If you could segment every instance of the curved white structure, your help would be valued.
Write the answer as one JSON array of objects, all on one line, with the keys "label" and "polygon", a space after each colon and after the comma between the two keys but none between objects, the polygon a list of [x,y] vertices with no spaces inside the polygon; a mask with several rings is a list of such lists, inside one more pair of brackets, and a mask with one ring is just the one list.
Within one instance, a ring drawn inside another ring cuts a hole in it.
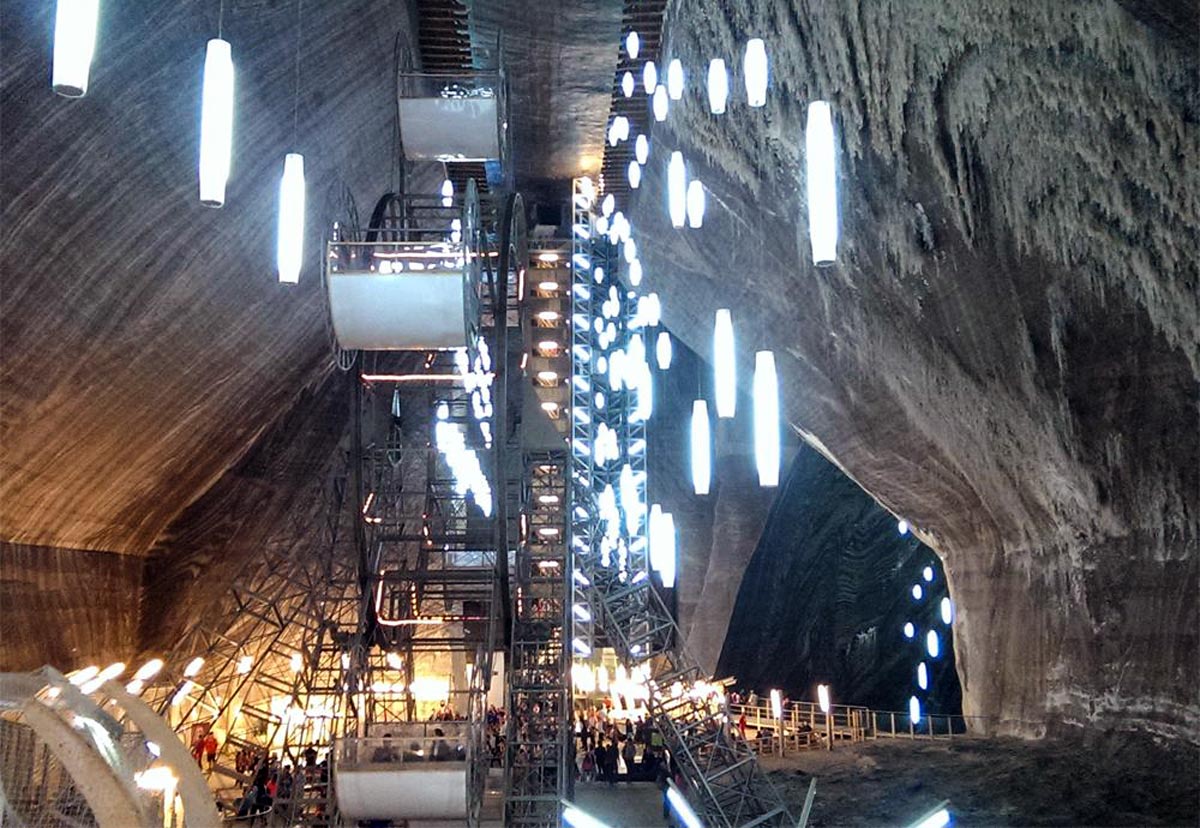
[{"label": "curved white structure", "polygon": [[336,788],[339,814],[355,820],[379,819],[402,820],[445,820],[463,824],[467,816],[467,762],[451,762],[414,766],[407,765],[369,764],[354,766],[339,766],[336,773]]}]

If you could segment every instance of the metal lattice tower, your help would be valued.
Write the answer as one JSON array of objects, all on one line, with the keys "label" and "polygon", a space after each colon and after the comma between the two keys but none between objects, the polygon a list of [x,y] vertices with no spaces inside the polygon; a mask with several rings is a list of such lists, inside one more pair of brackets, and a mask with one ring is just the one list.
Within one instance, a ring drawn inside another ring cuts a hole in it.
[{"label": "metal lattice tower", "polygon": [[[572,513],[574,653],[585,658],[601,643],[611,646],[628,666],[650,664],[649,712],[689,784],[691,795],[707,825],[727,828],[795,824],[779,795],[758,766],[753,749],[733,733],[723,693],[703,689],[704,673],[680,646],[681,634],[649,577],[645,475],[645,413],[634,389],[611,381],[600,360],[610,363],[615,350],[629,345],[635,337],[648,335],[639,316],[637,292],[625,288],[617,278],[616,246],[597,230],[592,211],[593,193],[578,179],[573,190],[574,228],[572,426]],[[612,513],[612,492],[618,492],[619,521],[605,520],[604,513]],[[597,449],[605,439],[610,443],[598,462]],[[596,313],[608,301],[608,312]],[[614,432],[617,455],[612,454]]]}]

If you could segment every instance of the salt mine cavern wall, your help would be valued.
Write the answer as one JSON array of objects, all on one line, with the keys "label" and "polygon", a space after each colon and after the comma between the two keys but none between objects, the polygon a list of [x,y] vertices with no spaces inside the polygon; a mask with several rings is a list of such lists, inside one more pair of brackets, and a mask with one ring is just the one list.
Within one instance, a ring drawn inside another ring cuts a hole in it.
[{"label": "salt mine cavern wall", "polygon": [[[961,709],[961,690],[955,669],[951,627],[942,618],[941,598],[946,595],[945,575],[936,554],[909,533],[900,535],[897,520],[818,452],[805,445],[796,454],[784,477],[740,586],[716,674],[737,679],[737,685],[765,696],[770,688],[780,688],[793,699],[816,700],[816,684],[828,684],[834,702],[908,714],[910,696],[917,695],[924,713],[957,714]],[[926,638],[930,630],[939,636],[939,656],[928,656]],[[928,688],[918,687],[917,663],[926,663]],[[912,636],[905,636],[905,623],[913,625]]]},{"label": "salt mine cavern wall", "polygon": [[[1200,248],[1196,69],[1195,27],[1149,28],[1117,3],[785,3],[774,0],[707,1],[669,7],[668,46],[696,78],[711,56],[736,62],[747,36],[764,35],[771,45],[772,89],[766,109],[750,110],[738,96],[725,117],[712,117],[696,83],[652,134],[653,152],[635,203],[636,235],[650,285],[662,295],[665,323],[697,351],[706,350],[715,307],[734,308],[740,375],[748,378],[754,349],[771,347],[778,357],[785,414],[791,426],[895,514],[906,517],[941,557],[959,610],[954,639],[965,713],[996,717],[998,732],[1038,734],[1046,721],[1150,731],[1200,741],[1200,704],[1197,699],[1200,470],[1197,420],[1200,316],[1195,251]],[[806,101],[830,99],[838,129],[843,241],[837,266],[819,271],[810,265],[801,158]],[[708,191],[710,208],[702,231],[674,231],[663,208],[666,159],[678,147]],[[1195,12],[1182,4],[1159,4],[1177,23]]]}]

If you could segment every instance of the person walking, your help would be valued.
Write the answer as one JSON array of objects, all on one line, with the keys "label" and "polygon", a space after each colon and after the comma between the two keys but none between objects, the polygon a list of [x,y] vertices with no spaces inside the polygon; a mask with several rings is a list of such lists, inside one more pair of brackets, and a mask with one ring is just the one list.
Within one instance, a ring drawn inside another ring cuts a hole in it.
[{"label": "person walking", "polygon": [[206,756],[208,768],[211,771],[215,766],[218,749],[218,740],[210,729],[204,739],[204,751]]}]

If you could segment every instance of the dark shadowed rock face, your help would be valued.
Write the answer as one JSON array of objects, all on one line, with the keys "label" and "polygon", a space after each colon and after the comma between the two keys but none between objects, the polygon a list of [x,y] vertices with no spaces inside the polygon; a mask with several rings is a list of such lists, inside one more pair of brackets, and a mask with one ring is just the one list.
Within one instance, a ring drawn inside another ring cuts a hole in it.
[{"label": "dark shadowed rock face", "polygon": [[[911,535],[900,536],[896,519],[816,451],[806,447],[798,451],[763,529],[762,535],[743,578],[716,674],[736,677],[739,686],[765,692],[780,687],[793,698],[815,700],[817,683],[829,684],[837,703],[865,705],[879,710],[907,711],[910,696],[915,694],[930,713],[959,713],[961,695],[949,630],[940,617],[940,599],[947,594],[945,577],[936,554]],[[928,658],[924,639],[930,630],[939,634],[940,657]],[[928,667],[928,693],[916,686],[916,665],[923,660]],[[904,624],[913,623],[914,637],[905,638]],[[913,598],[912,586],[921,585],[921,599]],[[924,579],[925,567],[932,569],[930,581]]]},{"label": "dark shadowed rock face", "polygon": [[[708,350],[713,308],[733,307],[741,377],[749,378],[753,349],[774,348],[779,360],[785,413],[791,426],[895,514],[907,517],[942,559],[959,610],[954,639],[965,712],[998,717],[1005,732],[1040,732],[1026,723],[1050,719],[1200,738],[1200,707],[1197,703],[1200,485],[1200,313],[1195,252],[1199,248],[1196,44],[1145,26],[1115,2],[1072,5],[1015,2],[798,4],[768,0],[673,4],[668,17],[669,51],[683,59],[693,81],[654,139],[634,218],[648,286],[662,294],[665,322],[699,352]],[[819,271],[810,264],[801,152],[806,101],[830,99],[838,124],[843,241],[837,266]],[[749,110],[736,74],[730,112],[719,118],[709,115],[698,79],[711,56],[739,64],[743,42],[750,35],[765,36],[772,58],[772,89],[766,109]],[[703,231],[673,231],[662,208],[668,152],[679,147],[709,192]]]}]

